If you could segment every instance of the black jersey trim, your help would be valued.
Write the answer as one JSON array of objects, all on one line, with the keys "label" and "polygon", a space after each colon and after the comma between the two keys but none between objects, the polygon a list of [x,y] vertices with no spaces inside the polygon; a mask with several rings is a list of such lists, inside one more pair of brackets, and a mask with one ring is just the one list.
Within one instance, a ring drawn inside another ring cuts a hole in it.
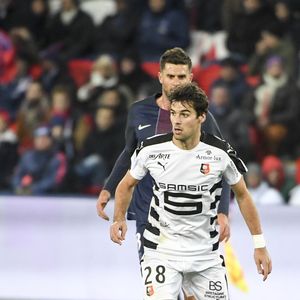
[{"label": "black jersey trim", "polygon": [[204,132],[206,131],[201,131],[201,134],[200,141],[210,145],[218,148],[221,149],[226,152],[227,148],[226,144],[228,143],[224,140],[211,134]]},{"label": "black jersey trim", "polygon": [[150,241],[144,237],[143,236],[144,247],[146,247],[152,249],[157,249],[158,244]]},{"label": "black jersey trim", "polygon": [[210,225],[213,225],[216,220],[217,220],[217,216],[213,216],[215,217],[211,217],[210,220]]},{"label": "black jersey trim", "polygon": [[221,188],[222,188],[222,180],[220,180],[220,181],[214,184],[209,191],[211,195],[216,189]]},{"label": "black jersey trim", "polygon": [[158,191],[159,191],[159,188],[156,182],[153,180],[155,190]]},{"label": "black jersey trim", "polygon": [[231,159],[234,163],[240,173],[246,173],[248,170],[245,164],[242,160],[242,159],[238,157],[237,153],[231,145],[226,141],[218,137],[202,131],[201,134],[200,141],[212,146],[216,147],[226,152]]},{"label": "black jersey trim", "polygon": [[164,134],[161,134],[150,137],[143,141],[143,147],[149,146],[166,142],[171,141],[173,137],[173,133],[168,133]]},{"label": "black jersey trim", "polygon": [[218,250],[219,246],[219,242],[217,242],[212,245],[213,247],[212,246],[212,251],[214,251]]},{"label": "black jersey trim", "polygon": [[147,139],[142,141],[135,151],[136,151],[136,155],[138,155],[140,151],[144,148],[148,146],[154,145],[166,142],[171,141],[173,137],[173,133],[167,133],[165,134],[161,134],[153,136]]},{"label": "black jersey trim", "polygon": [[210,238],[213,238],[217,236],[218,235],[218,231],[216,230],[212,231],[210,231]]},{"label": "black jersey trim", "polygon": [[220,255],[220,257],[222,260],[222,266],[225,267],[226,267],[225,262],[224,256],[222,255]]},{"label": "black jersey trim", "polygon": [[150,216],[152,217],[157,221],[159,221],[159,215],[153,207],[151,207],[150,210]]},{"label": "black jersey trim", "polygon": [[160,234],[160,232],[159,228],[158,228],[154,226],[148,222],[146,225],[146,230],[147,230],[153,234],[157,236],[161,235]]},{"label": "black jersey trim", "polygon": [[215,196],[215,201],[211,203],[210,208],[211,209],[215,209],[217,205],[218,201],[219,202],[221,198],[221,196]]}]

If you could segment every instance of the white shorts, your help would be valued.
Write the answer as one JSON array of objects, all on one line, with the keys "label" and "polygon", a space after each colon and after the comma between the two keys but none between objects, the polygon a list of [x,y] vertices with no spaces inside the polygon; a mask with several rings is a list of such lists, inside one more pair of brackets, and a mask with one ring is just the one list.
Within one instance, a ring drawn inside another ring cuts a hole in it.
[{"label": "white shorts", "polygon": [[198,300],[228,300],[228,289],[224,261],[221,256],[220,258],[208,261],[188,261],[170,260],[163,258],[144,255],[141,264],[144,288],[144,300],[177,300],[181,289],[183,289],[186,296],[193,296]]}]

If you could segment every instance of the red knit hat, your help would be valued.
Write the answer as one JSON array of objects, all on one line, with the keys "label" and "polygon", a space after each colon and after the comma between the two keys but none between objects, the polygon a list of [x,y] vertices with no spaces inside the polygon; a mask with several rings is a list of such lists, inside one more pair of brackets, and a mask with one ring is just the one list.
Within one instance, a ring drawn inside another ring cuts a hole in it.
[{"label": "red knit hat", "polygon": [[284,167],[282,162],[277,156],[273,155],[269,155],[265,157],[262,163],[262,172],[265,178],[270,172],[271,172],[275,170],[279,172],[280,177],[279,180],[279,184],[281,185],[283,183],[285,175],[284,174]]}]

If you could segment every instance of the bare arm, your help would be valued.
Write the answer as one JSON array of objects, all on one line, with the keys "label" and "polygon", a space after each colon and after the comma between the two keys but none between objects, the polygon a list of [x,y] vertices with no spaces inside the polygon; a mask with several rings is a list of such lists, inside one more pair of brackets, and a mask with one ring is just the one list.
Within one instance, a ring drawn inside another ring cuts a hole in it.
[{"label": "bare arm", "polygon": [[[246,186],[243,176],[239,182],[231,187],[235,194],[240,210],[252,236],[262,236],[262,230],[260,221],[259,216],[250,194]],[[265,245],[261,246],[255,246],[254,257],[257,267],[258,273],[263,275],[263,280],[266,280],[268,276],[272,270],[272,262]]]},{"label": "bare arm", "polygon": [[123,240],[125,240],[125,236],[127,231],[126,218],[125,218],[127,210],[130,204],[134,187],[139,182],[135,178],[130,175],[129,170],[124,177],[120,182],[117,187],[115,195],[114,217],[113,219],[114,223],[111,225],[110,232],[111,239],[112,241],[121,245]]},{"label": "bare arm", "polygon": [[262,232],[261,226],[259,218],[258,213],[249,193],[247,189],[243,178],[241,178],[241,180],[236,184],[232,186],[232,188],[235,194],[240,210],[247,225],[251,234],[254,235],[261,234]]}]

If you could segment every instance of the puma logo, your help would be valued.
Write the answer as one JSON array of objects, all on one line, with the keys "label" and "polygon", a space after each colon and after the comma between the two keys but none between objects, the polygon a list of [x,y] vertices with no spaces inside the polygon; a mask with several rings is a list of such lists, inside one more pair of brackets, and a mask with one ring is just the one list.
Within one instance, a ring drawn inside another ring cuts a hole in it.
[{"label": "puma logo", "polygon": [[165,168],[167,164],[168,163],[162,164],[162,163],[158,161],[158,163],[157,161],[158,165],[162,166],[165,172]]}]

